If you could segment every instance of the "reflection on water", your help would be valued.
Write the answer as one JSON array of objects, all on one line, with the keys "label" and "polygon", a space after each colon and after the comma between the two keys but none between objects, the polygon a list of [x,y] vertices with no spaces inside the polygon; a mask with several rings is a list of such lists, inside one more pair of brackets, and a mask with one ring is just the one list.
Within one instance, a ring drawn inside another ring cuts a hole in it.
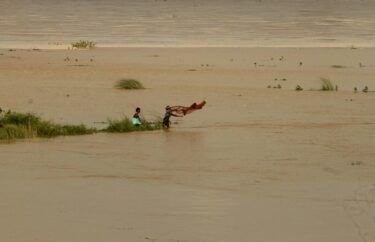
[{"label": "reflection on water", "polygon": [[103,46],[205,46],[286,46],[290,45],[309,46],[313,45],[328,46],[350,45],[351,44],[372,46],[375,35],[375,1],[365,0],[239,0],[232,1],[220,0],[193,1],[175,0],[64,0],[1,0],[0,5],[0,47],[19,46],[26,46],[30,47],[51,45],[56,43],[67,44],[80,39],[86,39],[96,41]]}]

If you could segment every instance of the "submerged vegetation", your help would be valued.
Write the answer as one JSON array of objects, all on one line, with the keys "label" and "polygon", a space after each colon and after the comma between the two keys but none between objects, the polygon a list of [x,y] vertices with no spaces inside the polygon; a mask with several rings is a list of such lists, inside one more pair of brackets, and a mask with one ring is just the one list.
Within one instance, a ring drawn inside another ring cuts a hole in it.
[{"label": "submerged vegetation", "polygon": [[0,114],[0,140],[9,140],[39,137],[52,137],[61,136],[82,135],[91,134],[99,132],[129,132],[138,131],[157,130],[162,128],[162,123],[160,118],[155,122],[150,122],[146,120],[142,120],[142,124],[138,126],[134,126],[129,118],[126,117],[120,120],[109,120],[109,126],[102,130],[98,130],[94,128],[89,128],[82,124],[78,125],[63,125],[43,120],[38,116],[32,113],[22,113],[9,111],[3,114]]},{"label": "submerged vegetation", "polygon": [[341,65],[333,65],[330,67],[335,68],[339,68],[337,69],[343,68],[347,68],[345,66]]},{"label": "submerged vegetation", "polygon": [[122,79],[116,82],[115,87],[115,88],[120,89],[144,89],[144,87],[142,83],[137,80],[128,78],[126,79]]},{"label": "submerged vegetation", "polygon": [[299,85],[297,85],[295,89],[297,91],[303,91],[303,88]]},{"label": "submerged vegetation", "polygon": [[87,128],[84,124],[78,125],[64,125],[56,124],[52,122],[43,120],[38,116],[34,114],[30,113],[21,113],[8,111],[8,112],[1,116],[0,117],[0,140],[9,140],[19,138],[46,137],[51,137],[65,135],[77,135],[92,134],[97,130],[91,128]]},{"label": "submerged vegetation", "polygon": [[336,87],[335,87],[331,80],[330,80],[326,78],[321,78],[321,89],[319,90],[324,91],[333,91],[338,89],[337,85]]},{"label": "submerged vegetation", "polygon": [[91,49],[95,47],[96,45],[96,43],[92,41],[88,41],[80,40],[80,41],[73,43],[71,43],[72,48],[83,49]]},{"label": "submerged vegetation", "polygon": [[156,121],[154,122],[150,122],[144,119],[142,120],[142,124],[138,126],[134,126],[132,123],[132,120],[127,117],[122,118],[124,119],[116,120],[108,120],[108,127],[102,131],[111,132],[120,132],[120,133],[124,132],[143,131],[147,131],[158,130],[162,128],[162,121],[160,118]]}]

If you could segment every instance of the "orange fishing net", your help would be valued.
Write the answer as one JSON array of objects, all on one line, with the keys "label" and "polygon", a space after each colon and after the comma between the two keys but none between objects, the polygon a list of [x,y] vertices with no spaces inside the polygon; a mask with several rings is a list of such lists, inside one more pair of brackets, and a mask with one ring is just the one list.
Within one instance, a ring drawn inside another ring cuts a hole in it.
[{"label": "orange fishing net", "polygon": [[206,103],[206,101],[201,101],[203,102],[196,104],[198,103],[193,103],[193,104],[187,107],[185,106],[174,106],[170,107],[171,109],[171,111],[181,114],[185,115],[188,114],[192,113],[192,112],[203,108],[203,107]]}]

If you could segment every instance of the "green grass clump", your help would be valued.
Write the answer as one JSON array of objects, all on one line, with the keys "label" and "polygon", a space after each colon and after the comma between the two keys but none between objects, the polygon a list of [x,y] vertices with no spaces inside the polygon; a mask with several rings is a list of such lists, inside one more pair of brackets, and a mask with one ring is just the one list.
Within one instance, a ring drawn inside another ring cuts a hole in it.
[{"label": "green grass clump", "polygon": [[144,87],[141,82],[137,81],[139,80],[131,79],[122,79],[118,81],[117,81],[115,85],[115,88],[120,89],[144,89]]},{"label": "green grass clump", "polygon": [[320,90],[323,91],[334,91],[335,89],[335,87],[331,81],[332,80],[330,80],[326,78],[321,78],[321,83],[322,81],[321,88]]},{"label": "green grass clump", "polygon": [[83,49],[91,49],[95,47],[96,45],[96,43],[91,41],[87,41],[81,40],[80,41],[73,43],[71,43],[72,48]]},{"label": "green grass clump", "polygon": [[162,128],[162,122],[160,118],[155,122],[150,122],[146,121],[148,120],[142,119],[142,124],[138,126],[134,126],[131,119],[127,117],[122,118],[124,119],[116,120],[108,120],[108,127],[103,131],[114,133],[132,132],[135,131],[147,131],[158,130]]},{"label": "green grass clump", "polygon": [[24,138],[41,137],[49,137],[71,135],[77,135],[92,134],[97,130],[90,128],[88,128],[82,124],[80,125],[62,125],[47,121],[43,121],[40,117],[34,114],[30,113],[24,113],[12,112],[8,111],[8,112],[0,116],[0,140],[8,140]]},{"label": "green grass clump", "polygon": [[40,117],[37,116],[31,113],[21,113],[8,111],[2,116],[0,116],[0,125],[13,124],[19,126],[35,126],[41,121]]},{"label": "green grass clump", "polygon": [[47,121],[43,121],[38,124],[38,125],[36,129],[37,136],[40,137],[51,137],[58,136],[79,135],[92,134],[97,131],[96,130],[92,128],[88,128],[84,125],[83,124],[79,125],[63,125],[57,124]]},{"label": "green grass clump", "polygon": [[32,134],[30,131],[30,130],[23,126],[20,126],[12,124],[7,124],[1,127],[0,128],[0,140],[10,140],[22,138],[27,138],[33,135]]}]

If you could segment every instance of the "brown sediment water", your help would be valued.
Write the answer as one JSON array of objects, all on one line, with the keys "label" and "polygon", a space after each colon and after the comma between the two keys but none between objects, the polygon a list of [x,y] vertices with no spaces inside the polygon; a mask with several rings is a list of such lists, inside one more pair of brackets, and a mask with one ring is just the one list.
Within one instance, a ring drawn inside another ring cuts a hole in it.
[{"label": "brown sediment water", "polygon": [[[172,118],[172,127],[169,131],[138,132],[122,134],[98,134],[82,136],[24,140],[0,145],[0,241],[7,241],[193,241],[349,241],[370,241],[374,238],[375,154],[374,110],[375,96],[373,92],[362,93],[361,88],[367,85],[371,91],[374,72],[374,49],[318,48],[299,49],[295,48],[101,48],[90,51],[55,51],[0,50],[0,102],[2,108],[25,112],[32,111],[56,122],[76,124],[82,122],[90,126],[100,127],[109,118],[119,118],[133,113],[135,107],[141,106],[143,115],[149,119],[162,114],[166,105],[186,105],[203,100],[208,101],[204,108],[182,118]],[[112,88],[119,78],[139,79],[145,86],[146,90],[126,91]],[[320,76],[329,78],[340,87],[338,92],[305,91],[320,88]],[[293,91],[297,83],[305,89],[300,92]],[[335,63],[347,68],[331,68]],[[359,93],[352,92],[354,86],[358,87]],[[282,85],[281,89],[266,87]],[[365,67],[359,67],[357,62],[362,62]],[[63,61],[67,57],[74,61]]]},{"label": "brown sediment water", "polygon": [[375,2],[370,0],[363,1],[357,0],[326,0],[322,1],[300,0],[270,0],[262,1],[244,0],[228,1],[224,0],[208,1],[193,1],[175,0],[171,1],[127,0],[67,0],[63,1],[55,0],[1,0],[0,5],[0,47],[7,48],[21,47],[28,48],[60,48],[82,39],[96,42],[101,46],[201,46],[313,46],[348,47],[352,45],[359,47],[370,46],[374,47],[375,27]]}]

